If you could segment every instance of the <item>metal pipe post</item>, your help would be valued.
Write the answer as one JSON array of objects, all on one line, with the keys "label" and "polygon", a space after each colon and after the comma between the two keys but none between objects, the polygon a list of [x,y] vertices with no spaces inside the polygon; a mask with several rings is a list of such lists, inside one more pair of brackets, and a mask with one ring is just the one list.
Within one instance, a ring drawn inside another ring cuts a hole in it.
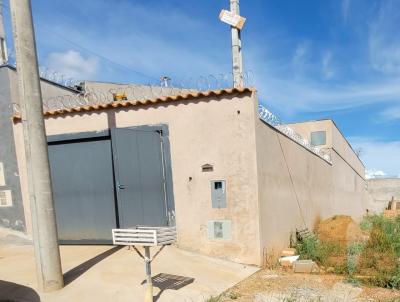
[{"label": "metal pipe post", "polygon": [[10,6],[13,28],[16,53],[17,71],[19,86],[19,97],[21,108],[27,169],[29,192],[31,207],[33,235],[36,265],[39,289],[43,291],[50,291],[57,290],[63,287],[63,279],[58,242],[56,221],[53,200],[47,144],[43,114],[43,108],[34,32],[30,0],[10,0]]},{"label": "metal pipe post", "polygon": [[153,302],[153,288],[151,272],[151,263],[150,252],[150,248],[149,246],[145,246],[145,268],[147,280],[145,296],[145,302]]}]

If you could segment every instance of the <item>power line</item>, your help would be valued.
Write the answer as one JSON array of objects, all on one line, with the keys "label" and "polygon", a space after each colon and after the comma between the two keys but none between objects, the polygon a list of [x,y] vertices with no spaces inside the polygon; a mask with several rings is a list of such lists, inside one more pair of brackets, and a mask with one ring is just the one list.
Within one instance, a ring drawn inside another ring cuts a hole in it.
[{"label": "power line", "polygon": [[46,26],[42,26],[42,28],[56,36],[60,39],[76,47],[101,59],[108,62],[108,63],[112,64],[121,68],[135,73],[141,76],[157,81],[160,81],[157,78],[150,76],[126,66],[112,60],[87,48],[83,46],[79,45],[79,44],[64,37],[58,33],[50,29]]},{"label": "power line", "polygon": [[[82,46],[75,42],[65,37],[51,29],[47,26],[45,25],[40,26],[46,31],[54,35],[60,39],[74,46],[79,49],[84,51],[105,61],[122,69],[127,70],[141,76],[158,82],[160,80],[159,79],[136,70],[117,62],[110,59],[83,46]],[[4,3],[0,3],[3,7],[9,8],[9,6],[8,5]]]}]

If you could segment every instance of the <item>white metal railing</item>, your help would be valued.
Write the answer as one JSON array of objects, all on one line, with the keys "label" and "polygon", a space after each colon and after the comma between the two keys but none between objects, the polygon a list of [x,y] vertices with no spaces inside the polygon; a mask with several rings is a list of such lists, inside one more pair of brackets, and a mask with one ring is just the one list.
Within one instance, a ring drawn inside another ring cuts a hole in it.
[{"label": "white metal railing", "polygon": [[177,235],[175,227],[139,227],[132,229],[112,229],[113,245],[143,246],[159,246],[172,244],[176,241]]}]

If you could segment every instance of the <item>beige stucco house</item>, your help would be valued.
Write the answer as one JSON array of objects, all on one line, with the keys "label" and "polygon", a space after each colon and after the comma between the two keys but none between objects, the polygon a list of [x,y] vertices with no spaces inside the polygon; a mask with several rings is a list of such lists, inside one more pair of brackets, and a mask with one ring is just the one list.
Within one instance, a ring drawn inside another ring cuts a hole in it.
[{"label": "beige stucco house", "polygon": [[[128,129],[141,132],[156,129],[165,137],[161,141],[164,182],[166,224],[176,224],[178,236],[177,245],[182,248],[246,264],[263,265],[266,260],[278,254],[281,248],[288,246],[290,235],[298,229],[312,228],[316,220],[338,214],[347,214],[357,218],[364,214],[366,207],[364,198],[365,194],[364,167],[334,123],[330,120],[289,125],[307,139],[315,131],[325,131],[325,141],[322,147],[330,150],[331,161],[319,155],[259,118],[257,91],[252,88],[244,88],[192,93],[137,101],[131,100],[45,112],[45,117],[56,198],[56,211],[70,211],[60,206],[61,196],[64,203],[73,202],[73,195],[82,192],[64,192],[67,185],[59,186],[57,178],[68,179],[67,172],[87,149],[82,149],[85,143],[98,143],[98,137],[113,157],[114,164],[109,166],[115,168],[115,153],[119,146],[129,142],[123,139],[119,141],[115,129]],[[31,233],[25,157],[21,122],[19,116],[14,116],[14,136],[28,232]],[[117,181],[113,184],[117,198],[109,202],[121,206],[119,199],[126,190],[125,185]],[[86,187],[95,186],[98,179],[108,173],[106,169],[91,178],[85,177]],[[132,152],[128,151],[128,159],[118,169],[135,160]],[[82,174],[87,173],[84,159],[80,164]],[[150,151],[138,151],[145,161]],[[138,145],[129,148],[139,148],[144,145],[138,139]],[[119,208],[117,216],[122,214],[127,208]],[[86,157],[88,161],[94,160],[97,155]],[[104,160],[92,165],[97,168]],[[154,189],[144,189],[142,195]],[[79,229],[75,229],[74,236],[79,235]],[[63,160],[62,169],[56,168]]]},{"label": "beige stucco house", "polygon": [[[319,120],[290,124],[288,125],[313,145],[318,147],[330,156],[332,163],[333,185],[333,193],[331,202],[334,211],[340,212],[343,205],[343,200],[348,200],[352,202],[348,204],[348,210],[353,216],[360,212],[360,205],[365,211],[370,205],[367,203],[365,175],[365,166],[342,133],[333,120],[325,119],[327,120]],[[365,194],[358,194],[363,191]]]}]

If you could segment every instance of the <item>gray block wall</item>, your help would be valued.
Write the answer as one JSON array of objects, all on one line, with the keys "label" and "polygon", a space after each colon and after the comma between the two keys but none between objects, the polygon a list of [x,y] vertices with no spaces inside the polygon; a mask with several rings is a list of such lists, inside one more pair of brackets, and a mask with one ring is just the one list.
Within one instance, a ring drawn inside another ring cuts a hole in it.
[{"label": "gray block wall", "polygon": [[11,190],[12,200],[12,205],[8,206],[0,206],[0,226],[9,228],[25,232],[26,228],[23,204],[22,200],[20,184],[14,140],[12,116],[12,103],[10,79],[10,72],[13,72],[6,66],[0,66],[0,160],[3,164],[4,171],[5,185],[0,187],[0,190]]}]

